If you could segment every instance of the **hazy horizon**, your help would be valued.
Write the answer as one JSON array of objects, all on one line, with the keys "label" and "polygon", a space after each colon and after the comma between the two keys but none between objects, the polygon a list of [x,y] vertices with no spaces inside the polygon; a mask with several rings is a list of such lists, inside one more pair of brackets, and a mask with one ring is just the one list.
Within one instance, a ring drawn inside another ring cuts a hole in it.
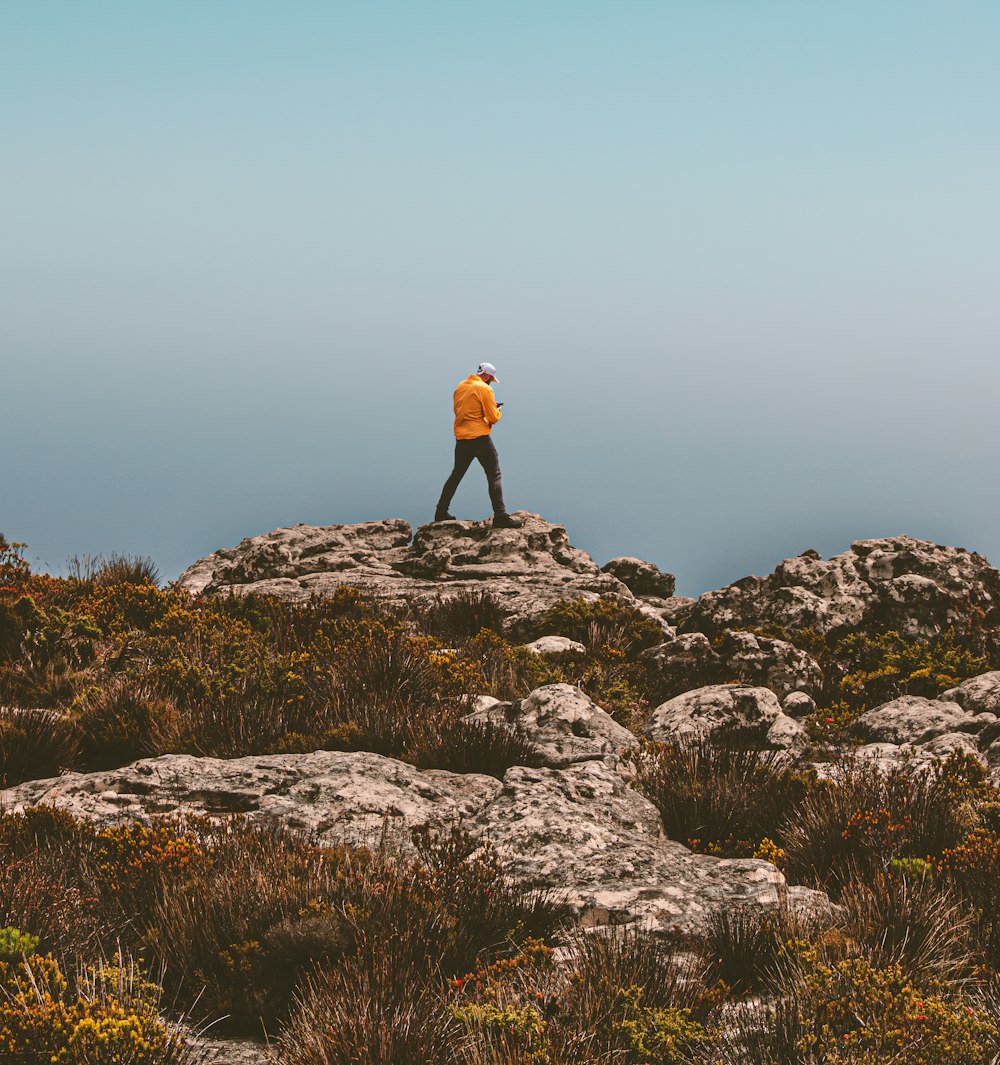
[{"label": "hazy horizon", "polygon": [[[572,542],[597,560],[636,554],[677,575],[679,593],[698,595],[812,547],[829,557],[859,539],[903,533],[1000,557],[1000,499],[992,489],[1000,459],[995,398],[1000,387],[1000,138],[1000,81],[995,60],[1000,8],[988,3],[701,4],[323,4],[315,2],[142,5],[40,1],[0,12],[0,117],[6,150],[0,203],[1,531],[42,567],[58,571],[73,554],[148,554],[170,579],[200,556],[279,526],[396,518],[427,522],[451,463],[451,390],[483,359],[496,363],[506,418],[496,431],[508,505],[566,524]],[[484,477],[474,466],[454,503],[458,517],[488,517]]]}]

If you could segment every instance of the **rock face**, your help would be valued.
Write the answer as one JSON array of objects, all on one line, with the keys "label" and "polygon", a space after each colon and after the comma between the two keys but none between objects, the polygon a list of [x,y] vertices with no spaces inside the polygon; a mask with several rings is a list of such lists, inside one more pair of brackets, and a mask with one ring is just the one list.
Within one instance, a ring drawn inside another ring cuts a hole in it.
[{"label": "rock face", "polygon": [[673,596],[675,587],[675,579],[673,575],[660,571],[655,565],[636,558],[628,557],[619,557],[611,560],[602,567],[602,572],[610,574],[618,579],[634,594],[641,597],[655,597],[667,599]]},{"label": "rock face", "polygon": [[681,739],[692,739],[725,729],[759,738],[763,745],[785,750],[796,746],[805,738],[802,726],[784,713],[775,693],[768,688],[737,685],[716,685],[697,689],[674,698],[656,708],[645,734],[659,743]]},{"label": "rock face", "polygon": [[[775,625],[790,631],[809,629],[825,634],[859,630],[876,631],[893,630],[930,639],[953,625],[962,626],[976,619],[995,631],[1000,603],[1000,575],[981,555],[904,536],[890,538],[858,541],[847,552],[824,561],[815,550],[782,562],[768,578],[748,577],[718,591],[704,594],[682,624],[683,631],[701,631],[713,636],[727,629],[761,628]],[[995,650],[1000,650],[1000,636],[994,635]]]},{"label": "rock face", "polygon": [[617,723],[576,686],[565,684],[553,684],[539,688],[524,699],[509,703],[496,702],[467,716],[467,721],[490,720],[498,723],[513,724],[529,735],[536,748],[538,765],[553,768],[562,768],[576,763],[613,757],[625,749],[636,746],[638,741],[630,731]]},{"label": "rock face", "polygon": [[[230,760],[169,756],[141,761],[116,771],[30,782],[0,793],[0,806],[11,811],[38,804],[53,805],[83,817],[120,820],[189,812],[216,816],[236,812],[313,833],[322,841],[375,844],[386,832],[408,849],[408,829],[421,822],[445,830],[460,819],[473,834],[489,838],[529,885],[552,889],[583,920],[592,924],[614,919],[645,920],[696,932],[715,909],[739,899],[771,904],[786,890],[780,873],[768,863],[752,860],[726,861],[688,851],[683,845],[665,840],[658,812],[604,761],[587,761],[561,769],[514,767],[501,782],[489,777],[420,770],[392,759],[367,753],[318,752]],[[811,899],[814,893],[792,887],[791,898]]]},{"label": "rock face", "polygon": [[[234,548],[218,551],[188,568],[178,582],[194,594],[223,595],[256,592],[294,601],[316,595],[329,595],[344,584],[390,602],[431,602],[438,596],[485,590],[498,599],[513,628],[563,599],[612,594],[631,601],[636,597],[614,574],[602,572],[590,556],[570,544],[565,527],[547,522],[539,516],[521,511],[522,528],[493,531],[489,522],[455,521],[422,525],[412,538],[409,523],[399,520],[322,527],[299,525],[244,540]],[[668,574],[660,574],[659,590],[673,583]]]},{"label": "rock face", "polygon": [[679,694],[700,686],[738,681],[744,684],[768,687],[782,697],[794,691],[818,692],[824,683],[822,670],[812,657],[790,643],[742,631],[728,631],[714,644],[702,633],[694,632],[681,634],[666,642],[643,652],[643,658],[652,668],[661,692],[668,695]]}]

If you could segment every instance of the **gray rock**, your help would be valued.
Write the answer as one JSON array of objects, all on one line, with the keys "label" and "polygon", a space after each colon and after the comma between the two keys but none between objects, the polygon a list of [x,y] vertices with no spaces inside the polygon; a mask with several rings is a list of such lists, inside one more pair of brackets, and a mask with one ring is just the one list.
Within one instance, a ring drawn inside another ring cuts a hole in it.
[{"label": "gray rock", "polygon": [[685,633],[642,652],[641,659],[647,663],[656,679],[657,690],[664,695],[674,695],[729,679],[721,676],[722,666],[720,657],[707,637],[701,633]]},{"label": "gray rock", "polygon": [[712,685],[680,695],[655,708],[645,734],[657,742],[703,736],[724,728],[762,737],[764,744],[784,749],[797,745],[804,736],[802,726],[784,713],[775,693],[767,688],[738,685]]},{"label": "gray rock", "polygon": [[633,557],[619,557],[611,560],[602,567],[602,572],[610,574],[617,578],[637,597],[653,597],[668,599],[674,595],[675,579],[673,575],[659,570],[655,565]]},{"label": "gray rock", "polygon": [[744,683],[768,687],[782,697],[793,691],[816,692],[822,688],[824,678],[822,670],[812,657],[789,642],[738,630],[726,634],[719,653],[731,674]]},{"label": "gray rock", "polygon": [[261,756],[227,760],[173,754],[139,761],[120,769],[90,774],[69,773],[54,779],[29,782],[0,792],[0,808],[12,811],[35,805],[55,806],[80,817],[102,820],[141,819],[167,814],[225,815],[244,814],[317,836],[320,840],[365,845],[375,842],[383,831],[397,836],[403,849],[408,849],[407,826],[424,822],[440,826],[474,816],[497,795],[501,783],[492,777],[419,770],[403,762],[370,753],[322,752],[307,754]]},{"label": "gray rock", "polygon": [[592,558],[570,544],[565,528],[526,512],[518,512],[523,524],[519,529],[493,531],[490,522],[454,521],[420,526],[411,540],[410,524],[397,519],[353,525],[295,526],[244,540],[233,549],[220,550],[190,566],[177,582],[192,593],[212,596],[255,592],[301,602],[313,595],[332,596],[342,585],[354,588],[390,604],[432,604],[445,591],[449,594],[487,590],[498,602],[510,628],[515,631],[561,600],[610,594],[635,602],[633,594],[614,575],[602,573]]},{"label": "gray rock", "polygon": [[747,577],[723,589],[703,595],[682,627],[684,631],[702,631],[712,635],[727,629],[749,629],[777,625],[791,632],[810,628],[822,634],[861,630],[871,632],[894,630],[925,639],[936,637],[952,626],[960,627],[985,615],[993,652],[1000,649],[1000,628],[996,623],[1000,597],[1000,575],[980,554],[901,536],[856,542],[845,553],[824,561],[815,550],[782,562],[769,578]]},{"label": "gray rock", "polygon": [[801,721],[816,710],[816,702],[808,693],[797,691],[792,691],[782,701],[783,712],[797,721]]},{"label": "gray rock", "polygon": [[555,655],[567,653],[575,653],[582,654],[586,652],[584,644],[566,637],[557,635],[547,635],[525,645],[526,649],[536,654],[543,655]]},{"label": "gray rock", "polygon": [[737,681],[747,685],[768,687],[781,697],[795,690],[810,692],[819,690],[823,683],[823,672],[811,656],[788,642],[743,631],[730,631],[714,642],[701,632],[683,633],[664,643],[643,652],[642,658],[652,667],[660,691],[667,695],[679,694],[700,687]]},{"label": "gray rock", "polygon": [[989,724],[988,720],[969,713],[956,703],[914,696],[903,696],[868,711],[859,717],[855,725],[857,734],[872,742],[923,744],[936,737],[955,732],[977,732]]},{"label": "gray rock", "polygon": [[613,770],[602,762],[588,762],[562,770],[519,768],[508,770],[502,792],[483,814],[478,825],[493,838],[512,863],[513,871],[527,882],[557,891],[586,924],[602,924],[611,921],[646,921],[665,929],[676,926],[689,931],[698,930],[714,910],[740,900],[774,905],[784,888],[783,878],[771,864],[752,860],[721,860],[691,853],[685,846],[664,839],[660,817],[653,804],[627,786]]},{"label": "gray rock", "polygon": [[577,687],[569,684],[553,684],[537,689],[524,699],[507,704],[501,703],[477,711],[467,716],[466,721],[489,720],[518,726],[537,748],[536,765],[557,768],[584,761],[614,757],[624,749],[636,746],[638,741],[630,731],[618,724]]},{"label": "gray rock", "polygon": [[972,714],[987,712],[1000,715],[1000,671],[991,671],[966,680],[957,686],[944,692],[938,699],[943,701],[956,703]]}]

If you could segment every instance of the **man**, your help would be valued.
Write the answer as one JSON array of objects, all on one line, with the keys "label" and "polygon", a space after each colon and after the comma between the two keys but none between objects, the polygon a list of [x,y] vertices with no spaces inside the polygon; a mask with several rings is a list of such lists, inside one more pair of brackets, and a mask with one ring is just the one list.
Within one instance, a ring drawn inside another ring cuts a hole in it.
[{"label": "man", "polygon": [[490,437],[492,427],[501,420],[502,412],[494,397],[492,382],[497,381],[495,365],[482,362],[476,372],[460,383],[454,393],[454,433],[456,440],[454,467],[443,488],[435,513],[434,522],[455,520],[454,516],[448,513],[448,508],[461,480],[474,458],[478,460],[486,474],[490,499],[494,513],[492,525],[494,529],[519,528],[521,523],[507,515],[503,500],[499,459],[496,449]]}]

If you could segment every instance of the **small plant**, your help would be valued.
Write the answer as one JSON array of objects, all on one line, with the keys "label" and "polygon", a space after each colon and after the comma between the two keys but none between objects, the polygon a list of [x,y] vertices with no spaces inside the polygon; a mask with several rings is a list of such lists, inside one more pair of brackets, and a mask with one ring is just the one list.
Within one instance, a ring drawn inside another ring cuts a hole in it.
[{"label": "small plant", "polygon": [[33,710],[0,708],[0,787],[10,787],[23,781],[56,776],[62,769],[72,767],[78,759],[78,742],[75,732],[65,715],[55,710]]},{"label": "small plant", "polygon": [[168,1027],[160,1018],[160,988],[146,981],[134,961],[117,958],[109,964],[101,964],[84,969],[73,980],[65,976],[52,956],[36,956],[11,962],[0,962],[0,1045],[4,1050],[4,1060],[31,1065],[98,1065],[184,1065],[199,1060],[177,1029]]},{"label": "small plant", "polygon": [[633,765],[635,786],[652,800],[661,813],[667,835],[696,849],[727,856],[752,856],[764,839],[781,839],[784,825],[796,816],[796,811],[814,786],[809,777],[792,772],[779,752],[759,750],[737,736],[719,733],[662,744],[647,742],[624,756]]},{"label": "small plant", "polygon": [[704,940],[704,951],[713,977],[723,983],[737,996],[776,992],[794,964],[792,950],[794,943],[808,940],[811,929],[786,906],[765,909],[758,905],[745,904],[718,909],[709,921]]},{"label": "small plant", "polygon": [[624,651],[629,658],[636,658],[641,651],[665,641],[664,628],[636,608],[609,598],[600,598],[592,602],[583,598],[556,604],[531,626],[532,638],[554,633],[582,642],[591,654],[604,646]]},{"label": "small plant", "polygon": [[39,943],[38,937],[25,933],[14,927],[0,928],[0,964],[14,962],[21,958],[33,955],[37,950]]},{"label": "small plant", "polygon": [[464,590],[452,596],[439,596],[432,604],[419,610],[417,620],[422,630],[437,639],[459,644],[477,635],[484,629],[500,634],[503,630],[505,614],[498,599],[488,591]]},{"label": "small plant", "polygon": [[80,757],[89,768],[97,770],[118,767],[140,758],[178,750],[180,745],[181,718],[175,704],[144,683],[118,679],[106,687],[92,689],[79,698],[73,719],[80,736]]}]

